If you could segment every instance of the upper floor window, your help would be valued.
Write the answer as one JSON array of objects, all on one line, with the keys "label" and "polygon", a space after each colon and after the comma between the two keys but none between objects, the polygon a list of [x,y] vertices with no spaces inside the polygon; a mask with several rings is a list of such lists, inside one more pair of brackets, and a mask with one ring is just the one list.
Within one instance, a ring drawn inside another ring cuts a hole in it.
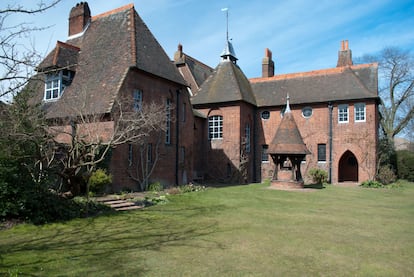
[{"label": "upper floor window", "polygon": [[366,118],[366,107],[365,103],[356,103],[354,106],[354,112],[355,122],[365,122]]},{"label": "upper floor window", "polygon": [[250,143],[251,134],[250,134],[251,132],[249,123],[247,123],[245,129],[245,149],[246,153],[250,153],[251,144]]},{"label": "upper floor window", "polygon": [[223,117],[219,115],[213,115],[215,116],[211,116],[208,118],[209,134],[209,139],[222,139],[223,137]]},{"label": "upper floor window", "polygon": [[166,131],[165,142],[167,144],[171,144],[171,100],[168,98],[166,101],[166,128],[165,133]]},{"label": "upper floor window", "polygon": [[64,89],[71,84],[72,80],[74,76],[74,72],[69,70],[60,70],[60,71],[52,73],[46,74],[45,87],[44,100],[46,101],[55,100],[59,99],[63,93]]},{"label": "upper floor window", "polygon": [[264,120],[266,120],[270,118],[270,112],[266,110],[267,111],[262,111],[261,114],[261,118]]},{"label": "upper floor window", "polygon": [[142,91],[137,89],[133,91],[133,107],[134,111],[141,111],[142,109]]},{"label": "upper floor window", "polygon": [[342,105],[338,105],[338,122],[341,123],[347,123],[349,120],[349,111],[348,104],[340,104]]},{"label": "upper floor window", "polygon": [[305,106],[302,110],[302,116],[305,118],[310,118],[312,116],[313,110],[312,112],[312,107],[308,106],[306,108]]}]

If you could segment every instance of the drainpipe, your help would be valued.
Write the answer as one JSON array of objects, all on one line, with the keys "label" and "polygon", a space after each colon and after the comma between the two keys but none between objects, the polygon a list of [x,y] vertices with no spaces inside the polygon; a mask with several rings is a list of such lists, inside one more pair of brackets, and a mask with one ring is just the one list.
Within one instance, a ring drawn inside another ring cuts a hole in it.
[{"label": "drainpipe", "polygon": [[328,103],[329,115],[329,161],[328,183],[332,183],[332,162],[333,144],[333,107],[332,102],[330,102]]},{"label": "drainpipe", "polygon": [[179,117],[180,108],[179,104],[180,98],[180,90],[177,90],[176,111],[176,139],[175,164],[175,182],[177,187],[179,184],[179,140],[180,139],[179,132],[179,126],[180,122]]},{"label": "drainpipe", "polygon": [[256,173],[257,167],[256,169],[257,162],[256,157],[257,159],[257,152],[256,154],[257,148],[257,138],[256,140],[257,129],[256,131],[257,125],[256,121],[257,117],[257,107],[254,107],[253,112],[253,127],[252,125],[253,132],[252,136],[253,136],[252,142],[253,160],[253,182],[257,182],[257,171]]}]

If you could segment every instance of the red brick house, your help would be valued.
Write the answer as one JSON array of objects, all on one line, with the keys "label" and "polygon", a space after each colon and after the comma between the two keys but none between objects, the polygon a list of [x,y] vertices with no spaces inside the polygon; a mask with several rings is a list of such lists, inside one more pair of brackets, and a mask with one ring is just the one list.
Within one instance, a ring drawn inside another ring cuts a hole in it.
[{"label": "red brick house", "polygon": [[338,56],[337,66],[334,68],[282,75],[274,75],[274,64],[271,51],[266,49],[262,64],[262,77],[248,80],[239,67],[231,43],[227,42],[221,61],[212,74],[201,86],[199,90],[191,99],[193,105],[206,119],[200,122],[198,128],[206,131],[194,139],[203,143],[203,157],[202,169],[211,179],[238,182],[242,179],[248,182],[257,182],[272,178],[276,165],[269,159],[268,148],[281,122],[286,104],[286,95],[290,96],[291,111],[306,147],[310,152],[300,166],[305,181],[310,181],[307,173],[310,168],[320,168],[329,172],[329,180],[334,183],[347,182],[359,182],[374,178],[376,170],[377,144],[379,118],[378,109],[377,64],[353,65],[351,52],[347,41],[343,41]]},{"label": "red brick house", "polygon": [[[129,99],[138,106],[153,102],[172,108],[158,153],[160,157],[151,178],[151,182],[159,181],[165,185],[174,185],[200,180],[231,183],[260,182],[273,176],[275,166],[267,152],[280,125],[286,105],[286,96],[290,96],[290,110],[306,148],[310,152],[300,164],[302,175],[306,180],[309,168],[319,167],[329,172],[330,180],[335,183],[346,181],[360,182],[375,177],[378,119],[377,64],[353,65],[348,43],[343,41],[336,68],[274,76],[274,64],[270,50],[266,49],[262,64],[262,77],[248,80],[237,63],[237,59],[232,44],[227,41],[218,66],[214,69],[184,53],[180,44],[172,62],[137,13],[132,4],[92,17],[88,4],[83,1],[71,9],[69,20],[69,36],[66,42],[57,42],[56,46],[38,66],[38,75],[44,80],[35,86],[34,102],[42,103],[49,119],[56,119],[80,116],[78,108],[82,108],[82,116],[100,115],[101,121],[95,124],[95,135],[103,140],[113,132],[116,108],[114,103],[120,99]],[[138,146],[125,144],[113,149],[109,164],[110,171],[113,176],[113,190],[119,190],[126,187],[136,189],[137,185],[128,173],[132,167],[137,166]],[[154,154],[152,150],[147,153],[150,163]],[[148,145],[156,144],[156,137]]]},{"label": "red brick house", "polygon": [[[38,66],[38,75],[45,80],[38,84],[34,99],[42,104],[49,119],[56,119],[72,117],[100,115],[101,121],[95,123],[94,136],[97,132],[102,140],[111,135],[114,128],[114,118],[115,102],[120,99],[130,99],[134,104],[134,109],[145,103],[153,102],[171,109],[168,115],[167,125],[157,152],[159,158],[150,179],[151,183],[158,181],[164,184],[180,184],[189,182],[193,169],[193,134],[194,119],[186,82],[135,10],[132,4],[92,17],[88,4],[82,1],[70,10],[68,39],[64,42],[57,42],[56,46]],[[109,168],[113,178],[113,190],[119,190],[125,188],[137,189],[137,184],[130,176],[131,168],[137,167],[138,146],[125,144],[113,149],[109,164]],[[155,156],[156,137],[148,142],[149,148],[147,155],[148,162],[151,163]]]}]

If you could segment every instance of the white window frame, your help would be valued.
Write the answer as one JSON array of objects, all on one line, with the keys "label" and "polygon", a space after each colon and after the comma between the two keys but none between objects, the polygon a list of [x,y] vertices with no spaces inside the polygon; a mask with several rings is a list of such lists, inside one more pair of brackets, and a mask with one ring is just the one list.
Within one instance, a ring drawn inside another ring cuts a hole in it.
[{"label": "white window frame", "polygon": [[348,123],[349,121],[349,105],[347,104],[341,104],[339,105],[338,106],[338,123]]},{"label": "white window frame", "polygon": [[354,106],[354,114],[355,122],[365,122],[366,120],[366,104],[364,103],[355,103]]},{"label": "white window frame", "polygon": [[[307,119],[311,117],[312,117],[313,113],[313,111],[312,107],[308,106],[307,106],[303,108],[302,109],[302,114],[303,118],[307,118]],[[310,110],[310,115],[306,116],[305,113],[306,110]]]},{"label": "white window frame", "polygon": [[219,115],[213,115],[208,118],[208,135],[210,140],[222,139],[223,137],[223,116]]},{"label": "white window frame", "polygon": [[[49,74],[46,76],[45,85],[44,97],[44,101],[54,101],[60,98],[62,93],[62,77],[61,72],[59,72],[55,74]],[[54,93],[56,90],[57,94],[55,95]]]},{"label": "white window frame", "polygon": [[142,110],[142,102],[143,94],[142,90],[136,89],[133,92],[133,110],[137,112]]}]

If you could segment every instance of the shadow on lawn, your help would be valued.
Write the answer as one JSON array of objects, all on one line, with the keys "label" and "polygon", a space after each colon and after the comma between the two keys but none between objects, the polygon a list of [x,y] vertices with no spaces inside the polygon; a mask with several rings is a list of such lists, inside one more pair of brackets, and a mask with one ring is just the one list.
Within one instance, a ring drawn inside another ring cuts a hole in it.
[{"label": "shadow on lawn", "polygon": [[[185,218],[194,218],[196,214],[203,216],[224,209],[224,206],[207,207],[198,207],[169,210],[146,210],[113,214],[55,225],[53,230],[47,225],[37,228],[37,232],[31,235],[32,239],[16,239],[11,243],[4,245],[0,251],[0,260],[2,264],[5,256],[17,257],[15,264],[2,265],[3,271],[18,268],[25,273],[38,273],[37,268],[61,265],[61,267],[82,267],[82,274],[102,272],[114,272],[114,267],[120,273],[127,269],[123,268],[128,255],[133,256],[136,260],[133,270],[145,274],[145,251],[162,251],[164,247],[184,246],[197,248],[216,249],[222,249],[226,248],[221,243],[209,240],[207,236],[219,232],[228,232],[218,226],[217,221],[205,220],[192,221]],[[75,222],[80,224],[74,225]]]},{"label": "shadow on lawn", "polygon": [[325,184],[316,183],[318,184],[306,184],[305,183],[304,188],[317,189],[323,189],[327,188],[323,185]]}]

